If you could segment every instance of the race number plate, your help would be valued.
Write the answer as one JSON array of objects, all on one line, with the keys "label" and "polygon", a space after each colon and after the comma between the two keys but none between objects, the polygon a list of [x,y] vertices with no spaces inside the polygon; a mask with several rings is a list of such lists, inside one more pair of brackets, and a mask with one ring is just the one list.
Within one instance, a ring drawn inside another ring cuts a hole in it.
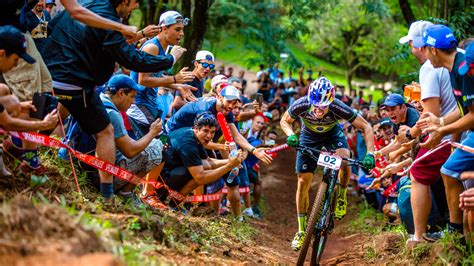
[{"label": "race number plate", "polygon": [[334,154],[332,155],[330,154],[325,152],[321,152],[317,164],[321,166],[336,170],[339,170],[342,162],[342,158]]}]

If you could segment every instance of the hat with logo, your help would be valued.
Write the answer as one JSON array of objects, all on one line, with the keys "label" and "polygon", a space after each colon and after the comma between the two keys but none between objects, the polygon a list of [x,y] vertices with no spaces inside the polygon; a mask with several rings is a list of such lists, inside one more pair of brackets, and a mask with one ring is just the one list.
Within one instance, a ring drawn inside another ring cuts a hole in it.
[{"label": "hat with logo", "polygon": [[388,118],[384,118],[379,121],[380,127],[389,126],[393,126],[393,123],[390,118],[386,117]]},{"label": "hat with logo", "polygon": [[142,91],[146,88],[138,85],[133,79],[126,75],[122,74],[118,74],[111,77],[107,84],[107,89],[110,91],[117,91],[121,89],[129,88],[136,91]]},{"label": "hat with logo", "polygon": [[393,107],[398,105],[402,105],[406,103],[405,102],[404,97],[399,94],[391,94],[387,96],[384,102],[381,106]]},{"label": "hat with logo", "polygon": [[423,34],[423,33],[428,27],[433,25],[434,24],[428,21],[419,20],[421,21],[416,21],[411,24],[407,35],[399,39],[399,43],[404,44],[417,38],[422,40]]},{"label": "hat with logo", "polygon": [[241,100],[241,95],[239,90],[233,86],[232,85],[228,85],[221,90],[220,95],[227,100],[231,101],[236,100],[242,101]]},{"label": "hat with logo", "polygon": [[416,48],[427,46],[433,47],[439,49],[450,49],[457,46],[457,41],[451,29],[444,25],[432,25],[425,30],[423,34],[423,38],[419,39],[413,39],[413,46]]},{"label": "hat with logo", "polygon": [[46,0],[45,3],[46,5],[51,4],[55,6],[56,6],[55,1],[56,0]]},{"label": "hat with logo", "polygon": [[184,18],[179,12],[175,11],[166,11],[168,12],[164,12],[160,17],[158,26],[167,26],[175,24],[180,22],[183,23],[184,26],[188,25],[190,20],[189,18]]},{"label": "hat with logo", "polygon": [[460,75],[464,75],[469,72],[470,69],[474,69],[474,42],[472,42],[466,47],[465,54],[465,60],[459,65],[459,69],[458,70]]},{"label": "hat with logo", "polygon": [[216,89],[217,86],[221,84],[228,83],[228,78],[224,75],[217,75],[213,77],[211,81],[211,87],[212,89]]},{"label": "hat with logo", "polygon": [[6,26],[0,26],[0,49],[4,50],[10,54],[17,54],[20,58],[24,59],[27,63],[32,64],[37,61],[26,52],[27,45],[27,41],[23,34],[16,28],[12,26],[8,25]]},{"label": "hat with logo", "polygon": [[195,58],[196,61],[203,60],[214,61],[214,56],[211,52],[204,50],[200,50],[202,51],[198,51]]}]

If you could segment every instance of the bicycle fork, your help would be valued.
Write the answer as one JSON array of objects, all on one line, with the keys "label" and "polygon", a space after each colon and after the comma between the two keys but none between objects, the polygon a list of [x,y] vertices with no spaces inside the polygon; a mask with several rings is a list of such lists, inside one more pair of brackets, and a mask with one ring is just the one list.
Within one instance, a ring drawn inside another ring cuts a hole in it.
[{"label": "bicycle fork", "polygon": [[338,170],[330,170],[325,168],[323,172],[325,177],[328,178],[323,178],[322,182],[328,182],[328,188],[326,192],[324,203],[320,211],[320,217],[316,225],[315,232],[321,232],[327,230],[327,234],[331,233],[332,229],[330,225],[327,221],[332,221],[332,219],[328,219],[333,215],[333,209],[331,208],[334,200],[335,195],[334,194],[335,190],[338,180]]}]

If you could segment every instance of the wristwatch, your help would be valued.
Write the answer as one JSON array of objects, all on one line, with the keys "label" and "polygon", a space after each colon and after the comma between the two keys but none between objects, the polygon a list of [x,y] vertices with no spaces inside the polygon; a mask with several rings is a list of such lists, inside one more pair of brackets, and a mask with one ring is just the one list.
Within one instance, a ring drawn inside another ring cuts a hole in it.
[{"label": "wristwatch", "polygon": [[415,138],[411,135],[410,130],[407,130],[406,133],[406,138],[410,140],[413,140]]},{"label": "wristwatch", "polygon": [[253,154],[253,153],[256,149],[257,148],[253,147],[248,151],[252,154]]}]

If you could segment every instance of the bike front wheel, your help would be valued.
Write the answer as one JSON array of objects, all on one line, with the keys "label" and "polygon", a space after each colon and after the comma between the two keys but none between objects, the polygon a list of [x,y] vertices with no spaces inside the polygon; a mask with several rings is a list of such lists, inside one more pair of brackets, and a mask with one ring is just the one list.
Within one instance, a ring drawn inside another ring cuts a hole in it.
[{"label": "bike front wheel", "polygon": [[[306,257],[309,246],[313,238],[317,237],[314,233],[315,227],[316,222],[317,222],[320,215],[319,214],[327,189],[327,185],[325,182],[321,182],[317,191],[317,193],[307,225],[305,233],[305,239],[302,246],[298,256],[297,265],[303,265]],[[319,243],[319,239],[317,242]]]}]

